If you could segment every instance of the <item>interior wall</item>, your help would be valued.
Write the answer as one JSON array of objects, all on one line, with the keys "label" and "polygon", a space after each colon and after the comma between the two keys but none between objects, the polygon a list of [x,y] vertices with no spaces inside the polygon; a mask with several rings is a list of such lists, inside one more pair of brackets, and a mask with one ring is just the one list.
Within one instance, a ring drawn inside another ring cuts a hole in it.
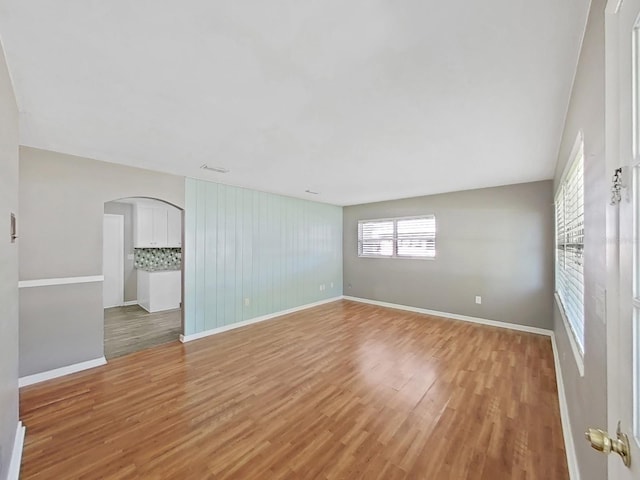
[{"label": "interior wall", "polygon": [[607,181],[614,173],[605,171],[605,73],[604,0],[593,0],[578,65],[556,169],[554,183],[556,190],[560,181],[579,131],[583,131],[585,152],[585,180],[584,293],[585,333],[584,376],[581,376],[569,342],[568,334],[556,303],[554,301],[554,326],[568,406],[572,433],[582,480],[607,479],[607,458],[592,450],[584,439],[585,426],[596,425],[603,427],[607,426],[606,371],[607,367],[605,318],[597,312],[604,311],[604,297],[606,273],[606,210],[609,198]]},{"label": "interior wall", "polygon": [[185,235],[185,334],[192,334],[342,295],[342,208],[334,206],[241,188],[187,178],[186,185]]},{"label": "interior wall", "polygon": [[[57,278],[102,276],[102,227],[105,202],[120,198],[141,196],[161,199],[184,209],[184,177],[171,175],[21,146],[20,157],[19,182],[21,210],[21,243],[19,263],[20,281]],[[20,288],[20,377],[103,357],[103,319],[102,286],[101,282],[93,282],[39,287]]]},{"label": "interior wall", "polygon": [[[544,181],[458,192],[344,207],[344,275],[345,295],[450,313],[550,329],[552,325],[553,245],[552,181]],[[436,243],[437,255],[435,259],[358,258],[358,220],[435,214],[437,233]],[[475,296],[483,297],[480,305],[475,303]]]},{"label": "interior wall", "polygon": [[7,478],[18,422],[18,247],[18,243],[10,243],[10,214],[14,212],[21,223],[18,208],[18,111],[2,45],[0,42],[0,478]]},{"label": "interior wall", "polygon": [[104,206],[104,213],[119,215],[123,216],[124,230],[124,289],[124,302],[128,302],[137,300],[137,271],[134,266],[133,217],[133,205],[125,203],[115,202],[107,202]]}]

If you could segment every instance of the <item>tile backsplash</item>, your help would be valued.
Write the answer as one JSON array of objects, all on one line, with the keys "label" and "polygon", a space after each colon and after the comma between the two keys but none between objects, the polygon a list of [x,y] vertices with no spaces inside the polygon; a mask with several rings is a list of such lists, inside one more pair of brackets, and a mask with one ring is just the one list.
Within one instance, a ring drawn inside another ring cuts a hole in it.
[{"label": "tile backsplash", "polygon": [[135,248],[134,266],[139,269],[152,271],[157,270],[176,270],[181,269],[181,248]]}]

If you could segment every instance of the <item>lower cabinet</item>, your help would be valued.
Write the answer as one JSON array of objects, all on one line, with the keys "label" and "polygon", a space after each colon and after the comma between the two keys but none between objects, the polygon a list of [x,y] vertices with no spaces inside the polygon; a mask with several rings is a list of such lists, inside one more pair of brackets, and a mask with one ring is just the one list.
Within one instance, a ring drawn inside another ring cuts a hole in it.
[{"label": "lower cabinet", "polygon": [[181,270],[153,271],[152,272],[138,269],[137,274],[137,292],[139,305],[150,313],[180,308],[181,298]]}]

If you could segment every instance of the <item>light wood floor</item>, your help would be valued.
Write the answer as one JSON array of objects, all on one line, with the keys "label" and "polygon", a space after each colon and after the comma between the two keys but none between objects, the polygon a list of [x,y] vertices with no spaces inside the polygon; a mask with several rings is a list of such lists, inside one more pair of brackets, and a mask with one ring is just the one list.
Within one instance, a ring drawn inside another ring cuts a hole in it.
[{"label": "light wood floor", "polygon": [[166,343],[178,341],[181,333],[181,310],[177,309],[154,313],[150,313],[137,305],[104,309],[104,340],[105,358],[110,359]]},{"label": "light wood floor", "polygon": [[169,344],[115,359],[105,366],[21,390],[21,417],[27,428],[21,479],[342,479],[510,479],[568,479],[560,420],[551,345],[546,337],[343,301],[337,302],[185,344]]}]

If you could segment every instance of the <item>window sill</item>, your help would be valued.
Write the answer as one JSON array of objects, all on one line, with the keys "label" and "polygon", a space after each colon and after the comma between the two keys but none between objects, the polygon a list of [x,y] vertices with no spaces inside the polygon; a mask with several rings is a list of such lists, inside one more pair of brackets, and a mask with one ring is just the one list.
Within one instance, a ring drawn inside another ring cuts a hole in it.
[{"label": "window sill", "polygon": [[403,256],[399,256],[369,255],[358,255],[358,258],[384,259],[388,259],[411,260],[435,260],[436,258],[435,256],[429,257],[421,257]]},{"label": "window sill", "polygon": [[562,318],[566,334],[569,340],[571,347],[572,352],[576,362],[577,367],[581,377],[584,377],[584,358],[582,353],[581,353],[573,332],[570,326],[563,307],[559,297],[557,293],[554,293],[555,301],[558,309]]}]

